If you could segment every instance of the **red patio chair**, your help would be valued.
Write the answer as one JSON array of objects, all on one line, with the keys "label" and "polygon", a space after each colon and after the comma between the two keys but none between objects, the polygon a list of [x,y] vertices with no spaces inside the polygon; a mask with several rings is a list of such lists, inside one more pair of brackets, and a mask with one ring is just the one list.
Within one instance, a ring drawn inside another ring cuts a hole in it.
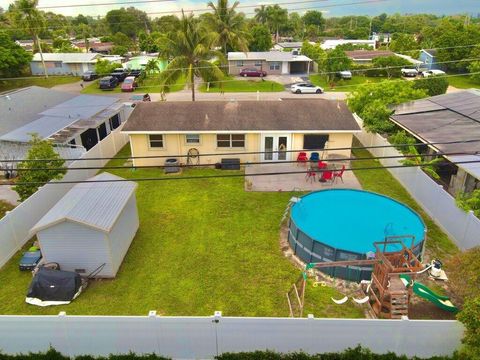
[{"label": "red patio chair", "polygon": [[342,165],[342,167],[340,171],[335,171],[333,174],[334,181],[336,181],[337,178],[340,178],[343,184],[344,180],[343,182],[343,175],[345,171],[346,166],[344,165]]},{"label": "red patio chair", "polygon": [[319,181],[325,183],[329,182],[332,183],[333,183],[334,176],[333,175],[333,171],[329,170],[325,170],[323,171],[322,172],[320,178],[319,176]]},{"label": "red patio chair", "polygon": [[316,177],[316,171],[314,169],[310,168],[308,168],[305,178],[308,183],[308,181],[309,179],[311,183],[315,181]]},{"label": "red patio chair", "polygon": [[318,167],[319,169],[323,169],[327,168],[327,163],[323,162],[324,161],[319,161],[318,163]]},{"label": "red patio chair", "polygon": [[305,164],[309,161],[308,156],[306,152],[299,152],[298,156],[297,157],[297,163],[300,164]]}]

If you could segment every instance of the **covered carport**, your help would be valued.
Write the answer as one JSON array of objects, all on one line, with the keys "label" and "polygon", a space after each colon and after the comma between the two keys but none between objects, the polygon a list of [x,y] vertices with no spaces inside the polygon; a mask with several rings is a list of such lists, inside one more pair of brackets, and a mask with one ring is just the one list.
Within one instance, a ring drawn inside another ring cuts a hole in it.
[{"label": "covered carport", "polygon": [[311,60],[305,57],[307,59],[299,59],[295,58],[290,61],[289,62],[289,73],[292,74],[307,74],[310,72],[311,68]]}]

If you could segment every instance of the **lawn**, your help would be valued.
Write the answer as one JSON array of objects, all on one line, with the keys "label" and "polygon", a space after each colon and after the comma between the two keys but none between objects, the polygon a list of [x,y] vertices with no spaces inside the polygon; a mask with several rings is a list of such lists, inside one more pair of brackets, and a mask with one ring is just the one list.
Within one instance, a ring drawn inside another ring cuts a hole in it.
[{"label": "lawn", "polygon": [[[277,92],[284,91],[285,87],[281,84],[276,82],[259,78],[257,79],[247,79],[249,80],[234,79],[233,77],[229,77],[224,79],[222,84],[224,92],[257,92],[255,91],[264,92]],[[208,91],[207,91],[207,84],[202,84],[199,89],[201,92],[211,92],[218,93],[222,91],[219,83],[211,82]]]},{"label": "lawn", "polygon": [[[136,89],[135,92],[146,93],[161,93],[161,87],[158,82],[158,77],[150,77],[145,80],[143,84]],[[98,79],[88,84],[89,83],[84,83],[85,88],[80,92],[86,94],[105,94],[107,91],[102,90],[98,88]],[[182,77],[171,87],[167,93],[179,91],[185,88],[186,82],[186,78]],[[121,85],[119,84],[115,89],[108,91],[111,93],[121,93]]]},{"label": "lawn", "polygon": [[[60,310],[71,314],[146,315],[150,309],[164,315],[211,315],[216,310],[221,310],[226,316],[289,316],[286,293],[301,273],[284,256],[280,249],[279,234],[279,223],[288,201],[293,193],[278,192],[266,193],[244,191],[244,177],[225,178],[139,182],[137,197],[140,221],[140,227],[115,280],[95,281],[81,296],[68,306],[41,308],[25,304],[24,299],[31,277],[30,273],[20,273],[17,268],[20,252],[0,271],[0,314],[57,314]],[[343,305],[335,305],[329,297],[340,298],[344,296],[327,287],[314,287],[309,285],[307,289],[305,314],[312,313],[317,317],[363,317],[362,307],[349,302]],[[118,175],[129,178],[156,177],[172,177],[164,174],[161,169],[139,169],[135,171],[121,169],[114,172]],[[181,175],[208,175],[234,173],[211,169],[189,169]],[[128,145],[117,156],[129,156]],[[124,165],[123,160],[113,160],[109,165]]]},{"label": "lawn", "polygon": [[6,212],[11,210],[15,207],[9,203],[6,202],[2,200],[0,200],[0,220],[4,216]]},{"label": "lawn", "polygon": [[[454,87],[459,89],[480,88],[480,83],[476,82],[473,81],[469,75],[465,75],[463,76],[450,76],[447,78],[450,85]],[[455,74],[450,74],[453,75]]]},{"label": "lawn", "polygon": [[351,92],[355,90],[357,86],[369,83],[377,83],[388,79],[381,77],[369,77],[358,75],[354,75],[350,80],[336,79],[333,83],[333,88],[326,78],[326,77],[320,74],[312,74],[309,78],[312,83],[318,86],[321,86],[325,91],[342,92]]},{"label": "lawn", "polygon": [[[459,251],[455,244],[447,236],[422,209],[409,194],[406,190],[391,174],[387,169],[374,170],[354,171],[363,189],[384,194],[398,200],[407,205],[420,214],[428,228],[427,251],[431,258],[438,258],[444,260]],[[371,167],[382,166],[378,160],[359,160],[351,163],[353,168]],[[353,151],[354,157],[371,157],[372,155],[367,150],[359,149]]]},{"label": "lawn", "polygon": [[14,89],[26,87],[35,85],[43,87],[50,88],[56,85],[66,84],[76,82],[80,80],[80,78],[71,76],[51,76],[46,79],[43,77],[33,77],[21,79],[9,80],[0,81],[0,92],[6,91]]}]

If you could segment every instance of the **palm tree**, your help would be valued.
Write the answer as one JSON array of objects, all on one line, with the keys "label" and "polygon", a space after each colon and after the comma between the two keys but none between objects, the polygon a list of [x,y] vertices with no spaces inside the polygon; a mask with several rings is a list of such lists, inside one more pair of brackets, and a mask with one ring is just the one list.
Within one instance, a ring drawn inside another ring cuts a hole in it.
[{"label": "palm tree", "polygon": [[434,179],[438,180],[441,178],[437,172],[437,168],[438,164],[444,160],[441,158],[437,158],[430,160],[426,160],[422,154],[421,156],[415,146],[408,146],[408,150],[407,155],[410,156],[400,162],[404,165],[411,166],[417,166],[422,168],[425,173],[426,173]]},{"label": "palm tree", "polygon": [[255,14],[254,19],[261,24],[264,25],[268,22],[268,12],[267,7],[266,5],[262,5],[258,8],[255,8]]},{"label": "palm tree", "polygon": [[45,26],[45,22],[44,18],[42,14],[37,8],[38,4],[38,0],[16,0],[14,4],[14,12],[15,20],[18,24],[21,27],[32,36],[34,43],[35,47],[37,47],[39,51],[42,64],[46,78],[48,78],[48,75],[43,56],[40,39],[38,35]]},{"label": "palm tree", "polygon": [[224,55],[226,55],[229,49],[239,50],[244,52],[248,51],[248,34],[244,15],[235,11],[240,2],[236,0],[230,8],[227,0],[218,0],[216,5],[210,1],[207,6],[213,9],[213,14],[208,14],[206,18],[209,26],[217,35],[215,40],[215,44],[221,47]]},{"label": "palm tree", "polygon": [[223,78],[223,73],[218,66],[211,61],[220,54],[212,49],[216,38],[216,34],[206,31],[193,16],[193,14],[186,16],[182,11],[182,17],[180,21],[180,28],[176,31],[169,33],[166,37],[160,52],[160,57],[172,59],[160,76],[160,82],[166,91],[183,76],[187,77],[192,93],[192,101],[195,101],[195,76],[199,77],[206,81],[213,81]]},{"label": "palm tree", "polygon": [[266,8],[268,16],[268,22],[271,27],[271,30],[275,31],[275,42],[278,42],[279,34],[279,29],[282,24],[286,24],[288,20],[288,11],[282,8],[277,4],[273,5],[270,5]]}]

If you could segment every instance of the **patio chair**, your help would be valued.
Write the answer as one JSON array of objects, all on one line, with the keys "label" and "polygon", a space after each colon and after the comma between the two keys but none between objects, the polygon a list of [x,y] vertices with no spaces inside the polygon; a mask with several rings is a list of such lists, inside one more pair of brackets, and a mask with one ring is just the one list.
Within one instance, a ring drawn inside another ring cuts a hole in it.
[{"label": "patio chair", "polygon": [[297,157],[297,165],[302,164],[302,165],[307,163],[308,159],[309,160],[306,152],[300,152]]},{"label": "patio chair", "polygon": [[333,179],[335,182],[337,178],[340,178],[342,182],[343,183],[344,183],[343,179],[343,175],[345,171],[346,166],[344,165],[342,165],[342,167],[340,171],[334,171],[333,174]]},{"label": "patio chair", "polygon": [[320,160],[318,163],[318,167],[319,169],[323,169],[327,168],[327,163],[324,162]]},{"label": "patio chair", "polygon": [[319,153],[317,152],[312,152],[310,156],[310,161],[313,162],[318,162],[320,160],[319,155]]},{"label": "patio chair", "polygon": [[334,180],[333,171],[331,170],[326,170],[322,171],[320,178],[319,176],[319,181],[323,183],[332,185]]},{"label": "patio chair", "polygon": [[312,167],[308,168],[305,178],[308,183],[308,181],[309,179],[312,184],[315,181],[316,177],[316,172]]}]

